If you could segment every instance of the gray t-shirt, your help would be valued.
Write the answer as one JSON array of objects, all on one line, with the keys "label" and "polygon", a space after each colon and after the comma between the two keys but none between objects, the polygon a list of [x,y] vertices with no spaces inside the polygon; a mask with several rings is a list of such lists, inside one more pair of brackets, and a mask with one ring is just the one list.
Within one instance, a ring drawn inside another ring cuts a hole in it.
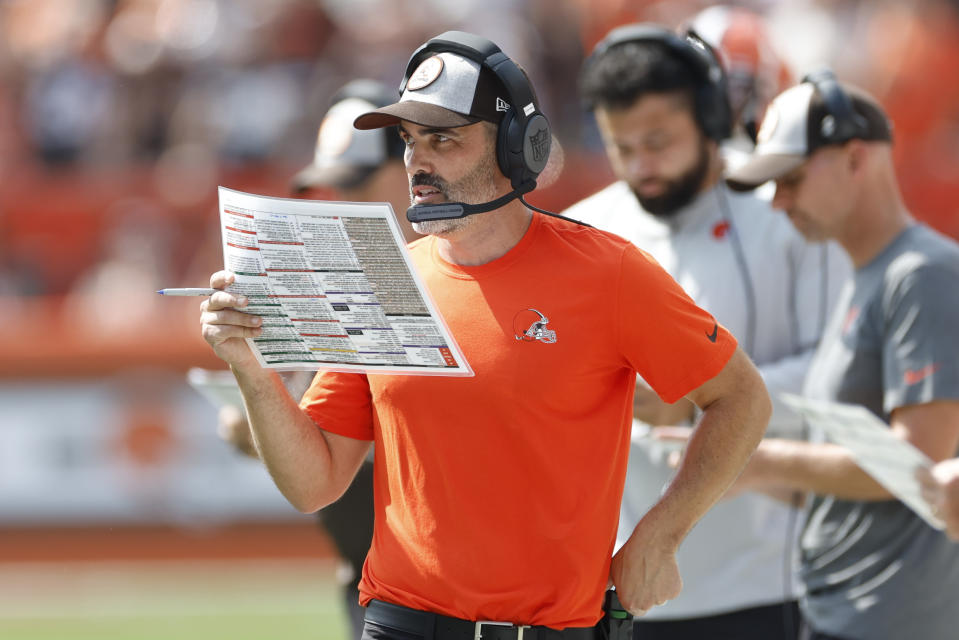
[{"label": "gray t-shirt", "polygon": [[[959,399],[959,245],[921,224],[907,228],[871,262],[858,270],[842,295],[808,373],[804,392],[809,397],[862,405],[887,422],[894,408],[942,399]],[[950,542],[899,501],[858,502],[840,500],[830,496],[813,496],[800,541],[800,575],[808,591],[802,603],[805,616],[817,631],[854,640],[950,640],[959,637],[959,544]]]}]

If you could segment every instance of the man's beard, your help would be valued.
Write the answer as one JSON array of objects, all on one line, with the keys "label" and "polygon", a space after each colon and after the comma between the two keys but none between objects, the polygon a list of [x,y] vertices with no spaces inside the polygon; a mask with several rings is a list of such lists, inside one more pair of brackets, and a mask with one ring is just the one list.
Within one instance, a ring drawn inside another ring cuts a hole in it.
[{"label": "man's beard", "polygon": [[[494,181],[495,174],[498,169],[491,154],[486,154],[483,159],[468,173],[461,179],[453,183],[448,182],[435,174],[416,173],[410,180],[411,203],[415,205],[412,193],[412,187],[420,185],[430,186],[438,190],[447,202],[460,202],[468,204],[480,204],[494,200],[497,196]],[[412,224],[414,230],[420,234],[442,236],[467,227],[475,222],[475,215],[469,215],[462,218],[416,222]]]},{"label": "man's beard", "polygon": [[699,156],[695,165],[676,179],[668,181],[665,191],[657,196],[650,197],[640,195],[635,188],[634,193],[644,210],[658,217],[671,217],[688,204],[696,197],[701,188],[709,169],[710,156],[706,140],[700,140]]}]

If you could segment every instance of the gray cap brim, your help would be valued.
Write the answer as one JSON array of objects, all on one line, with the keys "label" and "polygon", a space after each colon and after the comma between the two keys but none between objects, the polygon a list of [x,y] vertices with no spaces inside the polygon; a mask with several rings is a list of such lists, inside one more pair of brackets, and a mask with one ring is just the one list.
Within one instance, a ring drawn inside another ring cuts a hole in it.
[{"label": "gray cap brim", "polygon": [[355,166],[340,166],[323,168],[310,164],[292,177],[291,184],[291,189],[296,192],[312,188],[320,188],[349,189],[360,185],[376,171],[379,167]]},{"label": "gray cap brim", "polygon": [[361,130],[374,129],[397,125],[401,120],[408,121],[421,126],[440,128],[453,128],[465,126],[479,122],[480,118],[470,117],[433,104],[411,100],[406,100],[362,114],[355,119],[353,124],[355,128]]},{"label": "gray cap brim", "polygon": [[725,181],[730,188],[736,191],[748,191],[756,188],[768,181],[776,179],[788,173],[801,165],[806,160],[806,156],[797,154],[764,154],[762,155],[754,155],[742,165],[728,172],[725,177]]}]

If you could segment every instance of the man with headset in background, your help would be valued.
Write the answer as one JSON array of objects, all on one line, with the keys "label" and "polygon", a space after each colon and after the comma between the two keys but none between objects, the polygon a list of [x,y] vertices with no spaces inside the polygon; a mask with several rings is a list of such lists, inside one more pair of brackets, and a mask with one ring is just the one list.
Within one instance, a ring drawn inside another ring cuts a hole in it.
[{"label": "man with headset in background", "polygon": [[[722,69],[709,47],[693,34],[682,36],[653,24],[637,24],[614,28],[587,59],[580,79],[583,98],[594,112],[617,182],[568,209],[564,214],[621,235],[652,255],[700,305],[731,330],[757,366],[774,401],[767,433],[799,437],[800,418],[775,401],[781,390],[798,393],[827,314],[849,272],[848,261],[835,245],[808,245],[782,216],[772,216],[768,197],[730,192],[722,181],[724,161],[720,145],[734,129]],[[635,638],[645,640],[725,639],[741,640],[795,639],[800,624],[791,567],[796,515],[792,508],[760,494],[745,494],[716,504],[690,533],[676,556],[686,587],[681,595],[634,623]],[[651,427],[695,424],[698,412],[688,400],[666,405],[641,380],[637,385],[632,444],[620,520],[619,543],[623,542],[672,477],[668,446],[651,435]]]},{"label": "man with headset in background", "polygon": [[[959,298],[955,294],[959,273],[959,245],[913,219],[900,195],[892,159],[892,127],[880,105],[865,92],[840,84],[830,71],[820,71],[779,95],[771,104],[760,128],[757,147],[747,162],[727,174],[729,186],[745,190],[775,179],[774,207],[785,211],[798,230],[810,241],[837,240],[854,265],[853,279],[843,292],[811,364],[803,393],[813,399],[861,405],[889,424],[893,433],[917,447],[936,462],[956,455],[959,442]],[[806,589],[800,603],[811,640],[950,640],[959,630],[959,548],[864,472],[846,448],[827,442],[765,439],[736,486],[776,494],[801,491],[808,495],[807,513],[800,539],[800,577]]]},{"label": "man with headset in background", "polygon": [[[301,198],[329,197],[332,193],[338,200],[361,202],[390,202],[406,241],[411,242],[420,237],[405,216],[408,199],[408,184],[403,160],[404,146],[399,137],[382,130],[356,131],[351,124],[358,115],[393,102],[395,92],[379,82],[368,79],[357,79],[346,84],[333,95],[330,107],[319,125],[313,161],[292,178],[290,188],[292,195]],[[352,484],[339,500],[318,512],[318,520],[329,535],[342,561],[337,575],[340,582],[353,637],[358,640],[362,636],[364,609],[359,604],[358,586],[363,565],[373,534],[372,459],[372,455],[360,467]],[[218,434],[241,452],[252,457],[258,457],[246,416],[241,406],[225,405],[218,414]],[[285,385],[293,397],[300,398],[310,384],[314,372],[295,371],[282,373]]]},{"label": "man with headset in background", "polygon": [[[361,602],[367,606],[365,638],[583,638],[596,638],[604,588],[612,581],[625,608],[638,614],[678,594],[681,586],[674,555],[683,538],[738,474],[762,434],[771,409],[761,378],[729,332],[695,304],[653,260],[622,238],[532,209],[521,197],[532,189],[549,156],[550,130],[524,73],[492,43],[472,34],[448,32],[421,46],[410,60],[398,103],[361,115],[354,124],[361,129],[400,126],[413,205],[407,213],[417,231],[431,235],[410,245],[413,262],[476,375],[470,377],[367,375],[320,371],[298,407],[273,372],[260,367],[243,339],[260,334],[257,317],[241,312],[247,300],[221,290],[202,303],[203,335],[236,376],[250,413],[255,442],[276,484],[295,507],[307,513],[333,501],[345,490],[374,440],[375,532],[360,584]],[[704,411],[673,482],[640,522],[629,541],[611,558],[627,457],[632,397],[637,371],[670,403],[685,396]],[[232,273],[217,272],[210,285],[220,290],[231,283]]]}]

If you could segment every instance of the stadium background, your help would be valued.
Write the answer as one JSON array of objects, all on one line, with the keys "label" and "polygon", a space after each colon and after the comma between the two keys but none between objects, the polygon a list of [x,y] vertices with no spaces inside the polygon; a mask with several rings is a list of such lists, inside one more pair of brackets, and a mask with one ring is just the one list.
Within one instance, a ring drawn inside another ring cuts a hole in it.
[{"label": "stadium background", "polygon": [[[610,181],[596,132],[577,104],[575,78],[584,53],[613,25],[650,19],[673,27],[710,3],[686,1],[564,0],[3,0],[0,5],[0,638],[343,638],[346,631],[334,585],[335,566],[328,541],[310,519],[286,505],[258,463],[239,457],[215,436],[215,408],[184,383],[189,367],[223,368],[198,337],[195,300],[161,299],[153,293],[159,287],[201,285],[220,262],[215,186],[286,196],[288,178],[310,159],[317,123],[331,92],[351,78],[368,75],[395,84],[414,46],[451,27],[489,36],[528,69],[566,154],[561,179],[529,197],[537,205],[559,210]],[[918,218],[959,239],[959,156],[959,3],[941,0],[739,2],[765,16],[770,53],[796,77],[822,63],[878,96],[896,124],[896,158],[907,202]]]}]

